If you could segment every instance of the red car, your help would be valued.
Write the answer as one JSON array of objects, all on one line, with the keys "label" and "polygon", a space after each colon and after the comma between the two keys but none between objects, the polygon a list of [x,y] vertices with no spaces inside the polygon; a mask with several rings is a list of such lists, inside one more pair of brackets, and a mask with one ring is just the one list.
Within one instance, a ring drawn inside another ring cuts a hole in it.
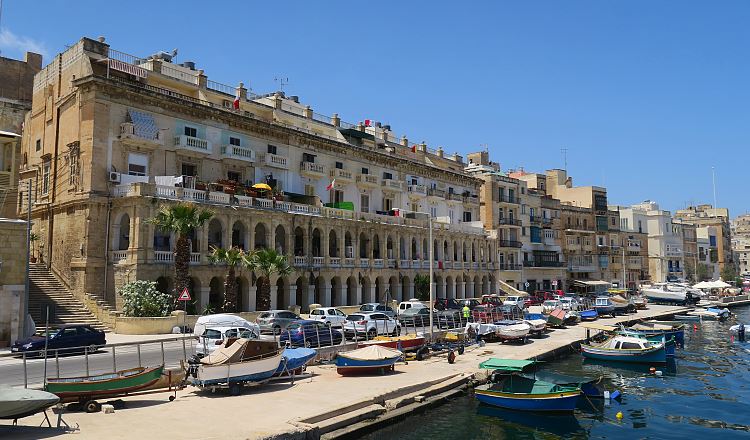
[{"label": "red car", "polygon": [[475,307],[472,311],[472,316],[473,322],[480,323],[492,323],[502,318],[502,313],[497,310],[497,308],[489,304],[482,304]]},{"label": "red car", "polygon": [[542,304],[544,300],[542,297],[536,296],[529,296],[525,298],[524,303],[524,307],[527,308],[531,306],[537,306]]},{"label": "red car", "polygon": [[483,295],[481,304],[486,305],[490,305],[494,307],[498,307],[502,305],[503,303],[499,296],[497,295]]}]

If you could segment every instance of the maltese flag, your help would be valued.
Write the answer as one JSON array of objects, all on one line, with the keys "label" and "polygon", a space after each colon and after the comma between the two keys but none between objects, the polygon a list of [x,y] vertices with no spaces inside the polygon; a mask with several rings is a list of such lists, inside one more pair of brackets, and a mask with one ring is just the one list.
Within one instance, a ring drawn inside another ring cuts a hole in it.
[{"label": "maltese flag", "polygon": [[233,102],[233,107],[235,110],[239,110],[240,106],[240,94],[239,89],[236,94],[235,98]]},{"label": "maltese flag", "polygon": [[335,184],[335,180],[334,178],[326,188],[326,191],[328,191],[332,190]]}]

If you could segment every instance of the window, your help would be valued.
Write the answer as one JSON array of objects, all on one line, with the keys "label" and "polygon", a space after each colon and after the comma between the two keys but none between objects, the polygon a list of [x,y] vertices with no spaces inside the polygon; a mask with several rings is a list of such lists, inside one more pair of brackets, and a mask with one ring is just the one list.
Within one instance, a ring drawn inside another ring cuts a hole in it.
[{"label": "window", "polygon": [[50,162],[49,160],[45,160],[43,164],[42,187],[42,194],[47,194],[49,191],[50,168]]},{"label": "window", "polygon": [[418,180],[416,178],[412,178],[411,181],[411,185],[418,185]]},{"label": "window", "polygon": [[333,190],[332,195],[333,199],[332,202],[335,203],[342,203],[344,200],[344,192],[341,190]]},{"label": "window", "polygon": [[437,208],[435,207],[430,207],[430,214],[433,218],[436,217],[437,217]]},{"label": "window", "polygon": [[369,208],[370,202],[369,195],[367,194],[361,194],[360,197],[360,210],[361,212],[370,213]]},{"label": "window", "polygon": [[383,210],[387,212],[393,209],[393,200],[389,198],[384,198],[383,201]]},{"label": "window", "polygon": [[227,174],[227,179],[231,181],[238,182],[238,183],[242,181],[242,178],[241,173],[234,171],[228,171]]},{"label": "window", "polygon": [[184,135],[192,137],[197,137],[197,130],[195,127],[185,126],[184,129]]},{"label": "window", "polygon": [[526,236],[526,227],[524,226],[522,226],[522,234],[520,235],[525,236]]},{"label": "window", "polygon": [[305,195],[310,196],[315,196],[315,189],[314,185],[305,185]]},{"label": "window", "polygon": [[35,147],[35,151],[37,151],[37,152],[41,150],[41,139],[37,139],[36,142]]},{"label": "window", "polygon": [[181,168],[181,174],[187,176],[197,176],[197,166],[193,164],[186,163],[182,163]]},{"label": "window", "polygon": [[419,207],[418,203],[414,202],[413,202],[411,203],[410,204],[410,210],[414,212],[418,212],[419,211]]},{"label": "window", "polygon": [[307,153],[303,153],[303,162],[312,163],[316,162],[315,161],[315,155],[314,155]]},{"label": "window", "polygon": [[392,173],[384,172],[383,175],[383,179],[393,179]]},{"label": "window", "polygon": [[364,167],[362,167],[361,170],[361,174],[366,175],[370,174],[369,173],[369,169]]},{"label": "window", "polygon": [[344,167],[343,168],[343,163],[341,162],[335,162],[335,168],[338,169],[343,169]]},{"label": "window", "polygon": [[449,210],[448,212],[448,216],[450,219],[450,221],[452,224],[455,216],[454,213],[454,210]]},{"label": "window", "polygon": [[465,211],[463,214],[463,221],[466,222],[471,222],[472,220],[472,215],[471,211]]},{"label": "window", "polygon": [[276,155],[277,153],[277,147],[269,144],[267,148],[267,153]]},{"label": "window", "polygon": [[128,158],[128,175],[135,176],[147,176],[148,156],[143,154],[129,153]]},{"label": "window", "polygon": [[230,137],[229,140],[229,144],[232,145],[237,146],[241,146],[241,143],[240,138],[234,137]]},{"label": "window", "polygon": [[69,170],[69,185],[70,189],[77,189],[78,185],[79,176],[79,172],[80,164],[79,166],[80,153],[79,142],[74,142],[69,145],[69,149],[67,157],[68,164]]}]

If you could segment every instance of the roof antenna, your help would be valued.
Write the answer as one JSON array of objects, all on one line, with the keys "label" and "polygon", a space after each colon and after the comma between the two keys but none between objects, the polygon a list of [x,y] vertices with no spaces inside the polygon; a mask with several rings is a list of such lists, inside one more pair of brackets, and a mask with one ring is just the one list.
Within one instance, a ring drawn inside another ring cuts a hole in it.
[{"label": "roof antenna", "polygon": [[283,92],[283,89],[285,85],[288,85],[289,79],[288,81],[288,77],[275,77],[274,80],[275,82],[279,83],[280,87],[280,91]]},{"label": "roof antenna", "polygon": [[560,149],[560,150],[563,156],[564,163],[564,167],[563,170],[567,171],[567,156],[568,148],[566,147],[564,147]]}]

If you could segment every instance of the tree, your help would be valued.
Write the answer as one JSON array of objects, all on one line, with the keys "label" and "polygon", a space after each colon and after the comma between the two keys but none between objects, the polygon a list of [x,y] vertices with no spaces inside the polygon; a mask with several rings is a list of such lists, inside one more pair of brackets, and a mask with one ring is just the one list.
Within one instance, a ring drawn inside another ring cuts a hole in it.
[{"label": "tree", "polygon": [[174,232],[177,236],[174,255],[175,279],[175,300],[182,290],[189,286],[189,265],[191,253],[189,235],[196,229],[201,227],[213,216],[213,212],[199,208],[193,203],[182,202],[174,204],[162,206],[156,216],[147,221],[165,232]]},{"label": "tree", "polygon": [[155,282],[142,280],[138,280],[124,284],[120,290],[120,294],[123,298],[123,314],[127,317],[160,317],[169,316],[174,301],[171,295],[158,290]]},{"label": "tree", "polygon": [[257,310],[269,310],[271,302],[270,299],[270,277],[275,274],[281,276],[285,276],[292,273],[293,269],[289,264],[285,256],[280,254],[273,249],[262,248],[248,254],[243,257],[243,265],[250,270],[261,273],[257,281]]},{"label": "tree", "polygon": [[420,301],[429,301],[430,291],[430,280],[428,275],[421,274],[417,274],[414,279],[414,283],[417,297]]},{"label": "tree", "polygon": [[697,269],[696,273],[696,277],[698,282],[707,280],[709,279],[708,274],[708,266],[704,263],[699,263]]},{"label": "tree", "polygon": [[237,312],[238,298],[237,285],[236,281],[235,268],[242,264],[245,254],[241,249],[234,247],[227,249],[212,247],[212,250],[208,257],[209,261],[213,264],[223,264],[227,266],[224,285],[225,292],[224,297],[224,301],[222,308],[224,312]]},{"label": "tree", "polygon": [[730,283],[736,281],[737,277],[737,272],[735,267],[732,263],[727,263],[721,271],[721,278],[726,282]]}]

